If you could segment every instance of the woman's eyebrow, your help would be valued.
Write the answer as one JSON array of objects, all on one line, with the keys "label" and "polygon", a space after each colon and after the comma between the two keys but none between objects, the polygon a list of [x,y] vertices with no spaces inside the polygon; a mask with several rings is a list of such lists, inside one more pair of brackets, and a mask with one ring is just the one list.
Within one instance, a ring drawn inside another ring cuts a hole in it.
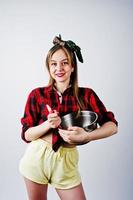
[{"label": "woman's eyebrow", "polygon": [[[62,61],[68,61],[68,59],[66,58],[64,59],[60,60]],[[58,62],[56,60],[52,60],[49,62]]]}]

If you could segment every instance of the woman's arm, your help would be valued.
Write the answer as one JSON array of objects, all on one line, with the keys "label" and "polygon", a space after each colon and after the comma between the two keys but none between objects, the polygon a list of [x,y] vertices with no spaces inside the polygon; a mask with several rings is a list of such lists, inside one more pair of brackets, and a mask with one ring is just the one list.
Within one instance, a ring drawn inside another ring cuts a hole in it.
[{"label": "woman's arm", "polygon": [[44,135],[52,128],[56,128],[60,125],[61,121],[60,117],[59,117],[57,112],[55,111],[54,113],[50,113],[48,116],[48,119],[44,122],[41,124],[34,127],[29,128],[25,133],[25,139],[28,141],[32,141],[37,139],[38,138],[39,138]]},{"label": "woman's arm", "polygon": [[48,132],[50,129],[51,128],[49,123],[47,119],[46,121],[39,125],[34,127],[29,128],[25,133],[25,139],[28,141],[32,141],[37,139],[38,138],[39,138]]},{"label": "woman's arm", "polygon": [[102,126],[96,129],[89,134],[86,135],[86,139],[87,141],[91,141],[100,139],[105,138],[111,136],[116,133],[117,133],[118,129],[115,123],[110,121],[105,123],[102,125]]},{"label": "woman's arm", "polygon": [[117,133],[117,127],[115,123],[111,121],[105,123],[99,128],[98,128],[91,132],[90,133],[86,132],[83,128],[77,127],[71,127],[67,130],[65,130],[59,129],[59,133],[64,140],[65,141],[69,143],[80,143],[84,142],[83,143],[104,138],[108,137],[116,133]]}]

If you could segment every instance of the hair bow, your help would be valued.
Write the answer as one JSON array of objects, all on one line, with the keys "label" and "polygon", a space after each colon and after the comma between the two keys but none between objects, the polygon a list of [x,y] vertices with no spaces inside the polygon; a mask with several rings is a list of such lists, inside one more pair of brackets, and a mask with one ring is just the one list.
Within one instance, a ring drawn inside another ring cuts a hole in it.
[{"label": "hair bow", "polygon": [[68,47],[71,51],[75,53],[78,59],[82,64],[83,62],[83,58],[81,52],[81,48],[78,46],[72,41],[71,40],[65,41],[62,40],[61,35],[58,36],[60,37],[57,36],[54,38],[53,43],[54,45],[59,44],[61,46]]}]

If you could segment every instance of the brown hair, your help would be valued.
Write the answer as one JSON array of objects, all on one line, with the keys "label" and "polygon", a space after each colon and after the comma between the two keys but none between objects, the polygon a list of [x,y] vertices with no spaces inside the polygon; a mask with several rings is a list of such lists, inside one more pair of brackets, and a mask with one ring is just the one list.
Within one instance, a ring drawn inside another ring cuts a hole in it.
[{"label": "brown hair", "polygon": [[[49,73],[49,63],[52,57],[52,56],[57,50],[62,49],[64,51],[68,58],[68,60],[71,65],[74,69],[73,74],[72,72],[70,82],[71,84],[73,89],[73,93],[77,101],[77,105],[78,103],[79,110],[83,108],[83,104],[81,99],[79,99],[78,90],[78,77],[77,62],[75,54],[68,48],[61,46],[57,44],[58,45],[54,45],[49,51],[46,58],[46,66],[48,70]],[[52,85],[53,87],[54,83],[54,79],[51,76],[50,74],[50,77],[48,85]]]}]

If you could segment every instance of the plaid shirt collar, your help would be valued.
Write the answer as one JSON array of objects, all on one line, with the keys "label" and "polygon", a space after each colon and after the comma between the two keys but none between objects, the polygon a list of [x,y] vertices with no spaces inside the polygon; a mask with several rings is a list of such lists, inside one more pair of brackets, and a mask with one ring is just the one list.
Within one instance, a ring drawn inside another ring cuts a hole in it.
[{"label": "plaid shirt collar", "polygon": [[57,89],[56,85],[52,85],[52,84],[48,86],[47,89],[48,92],[52,92],[56,91],[57,93],[62,94],[66,93],[72,89],[72,85],[71,84],[65,89],[63,93],[62,93]]}]

